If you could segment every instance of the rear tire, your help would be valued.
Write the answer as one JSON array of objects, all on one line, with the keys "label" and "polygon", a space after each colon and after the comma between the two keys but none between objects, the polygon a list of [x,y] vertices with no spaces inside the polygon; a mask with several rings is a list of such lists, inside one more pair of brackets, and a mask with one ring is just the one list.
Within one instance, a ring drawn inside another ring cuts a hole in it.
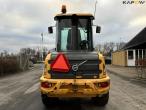
[{"label": "rear tire", "polygon": [[104,106],[108,103],[109,97],[109,91],[108,93],[103,95],[104,96],[99,97],[99,96],[92,98],[93,103],[97,105],[98,106]]},{"label": "rear tire", "polygon": [[58,101],[58,98],[48,97],[47,95],[43,94],[41,94],[42,101],[45,106],[48,107],[49,105],[53,105],[57,103],[56,102]]}]

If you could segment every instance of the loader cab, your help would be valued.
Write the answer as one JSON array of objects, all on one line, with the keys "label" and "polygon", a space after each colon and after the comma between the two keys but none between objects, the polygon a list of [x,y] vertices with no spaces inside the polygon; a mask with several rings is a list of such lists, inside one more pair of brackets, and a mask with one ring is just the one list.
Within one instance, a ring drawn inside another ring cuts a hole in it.
[{"label": "loader cab", "polygon": [[[93,51],[93,41],[92,26],[92,22],[94,18],[91,14],[68,14],[65,13],[56,15],[54,19],[56,20],[56,51],[61,52],[72,51]],[[99,33],[100,31],[100,26],[96,27],[96,32]],[[54,32],[53,31],[51,27],[48,28],[49,32],[50,33]]]}]

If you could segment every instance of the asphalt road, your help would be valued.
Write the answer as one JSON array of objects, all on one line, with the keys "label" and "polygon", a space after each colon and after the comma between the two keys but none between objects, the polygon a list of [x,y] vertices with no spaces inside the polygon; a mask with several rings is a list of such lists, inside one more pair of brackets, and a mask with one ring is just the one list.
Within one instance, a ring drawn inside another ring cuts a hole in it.
[{"label": "asphalt road", "polygon": [[127,80],[113,74],[109,73],[109,74],[111,78],[111,86],[109,103],[104,107],[99,107],[93,104],[88,100],[83,99],[81,100],[68,100],[60,101],[60,103],[56,103],[56,104],[51,106],[48,108],[44,107],[43,103],[42,105],[39,89],[39,78],[42,72],[42,67],[39,65],[33,69],[29,71],[16,74],[13,75],[0,78],[0,110],[146,110],[146,83],[142,83],[134,79]]}]

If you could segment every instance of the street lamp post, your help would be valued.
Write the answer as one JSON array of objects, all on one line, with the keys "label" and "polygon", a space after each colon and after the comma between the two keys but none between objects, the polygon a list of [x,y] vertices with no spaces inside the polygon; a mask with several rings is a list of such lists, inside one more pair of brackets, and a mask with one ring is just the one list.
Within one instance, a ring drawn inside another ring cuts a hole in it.
[{"label": "street lamp post", "polygon": [[43,60],[43,33],[41,33],[41,38],[42,36],[41,40],[42,42],[41,41],[42,45],[42,62]]}]

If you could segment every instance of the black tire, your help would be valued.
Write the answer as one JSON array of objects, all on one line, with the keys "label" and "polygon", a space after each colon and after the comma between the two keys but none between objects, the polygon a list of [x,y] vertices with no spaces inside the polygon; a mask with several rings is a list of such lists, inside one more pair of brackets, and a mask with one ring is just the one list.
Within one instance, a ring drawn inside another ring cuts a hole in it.
[{"label": "black tire", "polygon": [[43,94],[41,94],[42,101],[45,106],[48,107],[50,105],[55,105],[58,100],[58,98],[48,97],[47,95]]},{"label": "black tire", "polygon": [[104,96],[99,97],[99,96],[92,98],[93,103],[97,105],[98,106],[104,106],[108,103],[109,97],[109,91],[108,93],[103,95]]}]

